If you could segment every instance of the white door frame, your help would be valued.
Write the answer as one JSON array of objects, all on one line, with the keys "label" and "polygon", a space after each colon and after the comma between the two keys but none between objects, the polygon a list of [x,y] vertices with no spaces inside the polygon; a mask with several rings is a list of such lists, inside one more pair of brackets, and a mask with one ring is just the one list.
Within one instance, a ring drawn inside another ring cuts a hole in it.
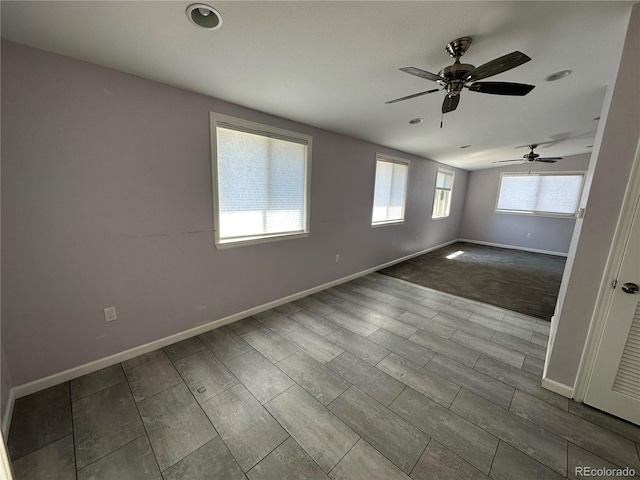
[{"label": "white door frame", "polygon": [[623,254],[631,229],[631,224],[640,193],[640,142],[637,148],[634,162],[625,194],[623,205],[618,220],[614,237],[599,291],[582,355],[580,364],[574,387],[573,398],[579,402],[583,402],[595,362],[597,349],[603,334],[608,312],[613,298],[613,282],[617,277],[621,267]]},{"label": "white door frame", "polygon": [[0,433],[0,480],[12,480],[13,478],[10,460],[7,453],[6,446],[4,439]]}]

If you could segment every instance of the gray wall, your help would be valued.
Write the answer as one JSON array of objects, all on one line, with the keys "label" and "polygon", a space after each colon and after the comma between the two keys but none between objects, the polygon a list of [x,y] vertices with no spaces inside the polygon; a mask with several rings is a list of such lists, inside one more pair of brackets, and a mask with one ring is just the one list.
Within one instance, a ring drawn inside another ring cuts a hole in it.
[{"label": "gray wall", "polygon": [[[532,172],[551,171],[586,171],[589,163],[589,154],[568,157],[554,164],[539,163],[516,165],[474,171],[470,173],[469,177],[463,217],[460,229],[460,237],[464,239],[567,254],[576,219],[527,215],[496,213],[495,211],[501,172],[528,172],[530,167]],[[542,148],[537,151],[542,156],[551,156]]]},{"label": "gray wall", "polygon": [[605,122],[599,126],[588,176],[592,178],[588,200],[583,196],[583,204],[586,208],[585,217],[577,222],[561,288],[554,321],[552,325],[551,346],[545,376],[548,379],[570,387],[574,386],[587,335],[623,201],[626,188],[640,139],[640,92],[638,88],[640,48],[640,4],[636,4],[633,8],[619,70],[606,99],[602,115]]},{"label": "gray wall", "polygon": [[[468,173],[457,169],[451,219],[431,221],[435,175],[438,164],[385,148],[104,68],[4,41],[2,45],[2,307],[2,331],[14,385],[19,385],[317,286],[457,238]],[[213,245],[209,121],[210,110],[312,135],[311,233],[308,238],[220,250]],[[372,229],[370,225],[376,151],[411,159],[406,224]],[[103,307],[117,306],[118,321],[105,323]]]}]

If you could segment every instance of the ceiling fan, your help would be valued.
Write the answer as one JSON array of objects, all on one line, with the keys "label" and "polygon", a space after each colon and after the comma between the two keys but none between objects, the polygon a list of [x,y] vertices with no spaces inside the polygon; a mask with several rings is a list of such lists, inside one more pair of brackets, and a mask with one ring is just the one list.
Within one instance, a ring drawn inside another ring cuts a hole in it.
[{"label": "ceiling fan", "polygon": [[520,51],[516,51],[495,59],[476,68],[474,65],[460,63],[460,59],[472,43],[472,37],[461,37],[449,43],[446,47],[447,53],[456,60],[453,65],[446,67],[436,74],[414,67],[408,67],[400,68],[401,71],[429,80],[439,83],[442,87],[425,91],[386,102],[386,104],[394,103],[446,89],[447,94],[442,105],[442,114],[447,113],[456,109],[460,100],[460,94],[463,88],[467,88],[471,91],[490,94],[517,96],[523,96],[529,93],[534,87],[533,85],[507,82],[477,82],[479,80],[493,76],[521,65],[532,59]]},{"label": "ceiling fan", "polygon": [[558,160],[562,160],[562,157],[542,157],[538,154],[534,153],[534,149],[538,147],[537,143],[528,146],[530,152],[524,155],[523,155],[522,159],[507,160],[497,161],[491,162],[494,163],[517,162],[523,163],[536,161],[539,162],[550,163],[554,163]]}]

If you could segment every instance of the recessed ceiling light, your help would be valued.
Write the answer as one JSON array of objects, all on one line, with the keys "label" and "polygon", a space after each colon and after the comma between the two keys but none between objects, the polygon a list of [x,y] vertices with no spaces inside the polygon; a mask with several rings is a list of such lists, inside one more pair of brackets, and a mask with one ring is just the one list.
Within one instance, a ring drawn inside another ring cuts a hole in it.
[{"label": "recessed ceiling light", "polygon": [[464,145],[459,148],[463,149],[468,148],[472,146],[470,145]]},{"label": "recessed ceiling light", "polygon": [[220,27],[222,23],[221,15],[211,6],[203,4],[192,4],[187,8],[186,13],[187,16],[192,23],[198,27],[210,30],[214,30]]},{"label": "recessed ceiling light", "polygon": [[552,81],[556,81],[564,78],[570,75],[573,72],[570,70],[564,70],[552,74],[546,77],[545,80],[550,82]]},{"label": "recessed ceiling light", "polygon": [[414,118],[409,121],[410,124],[418,124],[423,122],[423,118]]}]

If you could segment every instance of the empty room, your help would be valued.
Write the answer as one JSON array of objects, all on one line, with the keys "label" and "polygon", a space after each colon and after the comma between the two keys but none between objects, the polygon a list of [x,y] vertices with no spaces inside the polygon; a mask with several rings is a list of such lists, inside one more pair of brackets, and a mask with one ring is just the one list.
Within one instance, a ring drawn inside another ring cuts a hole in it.
[{"label": "empty room", "polygon": [[1,1],[1,153],[0,480],[493,479],[639,478],[640,460],[640,5],[631,1],[548,2],[366,1]]}]

